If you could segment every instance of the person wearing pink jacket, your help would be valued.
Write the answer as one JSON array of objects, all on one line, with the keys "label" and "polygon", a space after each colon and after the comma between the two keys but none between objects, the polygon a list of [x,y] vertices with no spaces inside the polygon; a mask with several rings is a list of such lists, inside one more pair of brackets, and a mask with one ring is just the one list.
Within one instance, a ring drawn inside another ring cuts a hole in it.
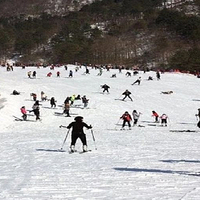
[{"label": "person wearing pink jacket", "polygon": [[24,121],[27,120],[27,112],[25,106],[22,106],[21,109],[20,108],[22,115],[23,113],[22,117]]}]

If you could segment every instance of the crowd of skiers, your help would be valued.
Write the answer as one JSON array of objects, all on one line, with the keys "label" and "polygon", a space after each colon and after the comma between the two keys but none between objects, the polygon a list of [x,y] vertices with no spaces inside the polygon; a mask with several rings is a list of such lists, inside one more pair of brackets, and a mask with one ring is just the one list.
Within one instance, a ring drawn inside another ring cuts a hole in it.
[{"label": "crowd of skiers", "polygon": [[[70,123],[66,128],[68,129],[72,129],[71,144],[70,148],[73,153],[75,149],[76,140],[79,138],[83,145],[83,151],[87,151],[87,142],[85,134],[83,130],[84,127],[90,129],[93,127],[85,123],[82,116],[77,116],[79,117],[75,117],[75,121]],[[123,130],[125,128],[126,124],[130,130],[132,126],[137,126],[140,116],[143,114],[134,109],[130,114],[127,110],[120,116],[120,120],[123,120],[121,129]],[[63,105],[63,113],[66,117],[70,117],[70,109],[74,104],[75,100],[81,100],[83,104],[83,108],[87,108],[89,101],[85,94],[81,97],[80,95],[73,95],[66,98]],[[37,93],[31,93],[30,95],[34,102],[32,109],[28,112],[33,112],[37,120],[41,120],[40,115],[40,102],[37,97]],[[152,117],[154,117],[154,123],[161,123],[161,126],[167,126],[169,118],[166,113],[159,115],[156,111],[152,110]],[[41,90],[41,102],[46,101],[50,101],[50,108],[56,108],[56,100],[54,96],[48,99],[46,94]],[[120,100],[125,101],[128,97],[132,102],[131,92],[127,89],[120,95],[124,97]],[[23,120],[27,120],[27,111],[24,105],[20,108]],[[109,91],[110,87],[106,83],[100,86],[103,90],[103,94],[105,93],[109,94],[111,92]],[[36,71],[28,71],[28,78],[36,78]],[[133,85],[137,84],[140,85],[141,83],[141,77],[140,77],[131,84]],[[197,115],[199,121],[197,125],[200,129],[200,108]],[[69,73],[68,77],[71,78],[73,77],[73,71],[69,69]],[[160,80],[160,72],[157,70],[156,75],[157,80]],[[103,68],[99,68],[99,73],[96,75],[101,76],[103,72]],[[21,93],[14,90],[12,95],[17,95]],[[90,74],[89,70],[86,66],[85,74]],[[60,78],[60,72],[58,70],[55,75]],[[129,77],[131,76],[131,72],[127,72],[125,76]],[[49,72],[46,77],[51,77],[53,72]],[[132,75],[137,75],[136,71],[134,71]],[[114,74],[110,77],[114,78],[117,76]],[[154,80],[150,76],[148,80]],[[160,92],[163,94],[168,94],[168,93],[164,92]],[[78,71],[79,67],[74,70]],[[170,94],[174,91],[170,91],[169,94]],[[119,71],[121,74],[121,69]]]}]

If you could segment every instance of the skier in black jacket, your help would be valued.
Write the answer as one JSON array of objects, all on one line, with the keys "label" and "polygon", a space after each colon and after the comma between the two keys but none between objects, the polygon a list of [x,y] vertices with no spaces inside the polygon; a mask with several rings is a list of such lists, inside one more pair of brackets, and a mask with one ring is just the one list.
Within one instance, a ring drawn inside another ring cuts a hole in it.
[{"label": "skier in black jacket", "polygon": [[39,120],[40,120],[40,110],[39,105],[40,105],[38,100],[37,100],[32,107],[33,110],[29,111],[30,112],[34,112],[34,113],[36,117],[36,121]]},{"label": "skier in black jacket", "polygon": [[103,91],[104,94],[105,90],[108,94],[109,92],[108,88],[109,90],[110,87],[106,84],[105,84],[101,86],[104,90]]},{"label": "skier in black jacket", "polygon": [[81,141],[83,145],[83,152],[86,152],[87,150],[87,145],[86,136],[83,130],[84,126],[85,127],[89,129],[90,129],[93,127],[90,125],[91,126],[87,125],[84,121],[83,123],[83,118],[82,116],[78,116],[74,118],[75,121],[70,123],[67,127],[69,130],[72,126],[71,144],[70,148],[72,153],[73,152],[75,151],[75,144],[77,139],[80,138]]},{"label": "skier in black jacket", "polygon": [[128,97],[132,100],[130,101],[133,101],[131,97],[130,96],[131,92],[127,90],[123,93],[121,94],[124,95],[125,95],[123,99],[122,98],[123,102],[127,96]]},{"label": "skier in black jacket", "polygon": [[56,101],[54,97],[53,96],[50,100],[51,108],[55,107],[54,108],[57,106],[56,105]]}]

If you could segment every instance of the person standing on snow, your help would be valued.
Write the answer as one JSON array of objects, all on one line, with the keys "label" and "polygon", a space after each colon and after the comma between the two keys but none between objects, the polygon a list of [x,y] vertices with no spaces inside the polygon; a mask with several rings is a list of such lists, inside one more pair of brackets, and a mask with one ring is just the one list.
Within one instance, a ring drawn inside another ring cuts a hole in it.
[{"label": "person standing on snow", "polygon": [[69,77],[71,77],[72,79],[73,75],[73,71],[71,69],[69,72]]},{"label": "person standing on snow", "polygon": [[46,101],[47,100],[47,96],[46,95],[42,90],[41,92],[41,99],[42,101]]},{"label": "person standing on snow", "polygon": [[70,100],[72,106],[75,100],[76,96],[76,95],[75,94],[71,96],[70,99]]},{"label": "person standing on snow", "polygon": [[134,122],[133,121],[133,126],[137,125],[137,123],[141,113],[139,112],[138,114],[136,110],[133,110],[132,114]]},{"label": "person standing on snow", "polygon": [[161,124],[163,127],[163,125],[167,126],[167,120],[168,116],[165,114],[163,114],[160,116],[161,120]]},{"label": "person standing on snow", "polygon": [[57,77],[60,77],[60,71],[57,71],[56,75],[57,73]]},{"label": "person standing on snow", "polygon": [[104,90],[103,91],[104,94],[105,90],[108,94],[109,92],[108,88],[109,90],[110,87],[106,84],[105,84],[101,86]]},{"label": "person standing on snow", "polygon": [[126,98],[127,97],[128,97],[132,100],[130,101],[133,101],[131,97],[130,96],[131,92],[127,90],[123,93],[121,94],[124,95],[125,95],[123,99],[122,98],[123,102]]},{"label": "person standing on snow", "polygon": [[158,70],[156,73],[157,80],[160,80],[160,72]]},{"label": "person standing on snow", "polygon": [[152,117],[155,117],[155,122],[159,122],[158,117],[160,116],[154,111],[152,111]]},{"label": "person standing on snow", "polygon": [[27,76],[28,74],[28,78],[31,78],[31,73],[33,72],[29,71],[28,70]]},{"label": "person standing on snow", "polygon": [[22,116],[23,120],[26,121],[27,119],[27,111],[25,107],[26,106],[22,106],[20,110],[23,115]]},{"label": "person standing on snow", "polygon": [[64,104],[64,109],[63,114],[64,114],[68,115],[65,117],[71,117],[69,113],[70,109],[70,105],[69,101],[65,101]]},{"label": "person standing on snow", "polygon": [[83,123],[83,118],[82,116],[78,116],[74,119],[75,121],[70,123],[67,127],[68,129],[72,128],[71,143],[71,144],[70,148],[71,152],[75,152],[75,145],[78,138],[80,138],[81,141],[83,145],[83,152],[86,152],[87,150],[87,143],[86,136],[83,130],[84,127],[88,128],[86,129],[90,129],[93,127],[90,125],[91,126],[87,125],[84,121]]},{"label": "person standing on snow", "polygon": [[40,110],[39,105],[40,105],[38,100],[37,100],[32,107],[33,110],[28,112],[34,112],[34,113],[36,117],[36,121],[39,120],[40,120]]},{"label": "person standing on snow", "polygon": [[84,104],[84,108],[86,108],[88,104],[89,98],[88,100],[85,94],[82,98],[82,103]]},{"label": "person standing on snow", "polygon": [[54,108],[57,106],[56,105],[56,101],[54,97],[53,96],[50,100],[51,108],[55,107]]},{"label": "person standing on snow", "polygon": [[36,78],[36,71],[33,71],[32,76],[34,78]]},{"label": "person standing on snow", "polygon": [[121,119],[123,119],[122,129],[121,127],[122,131],[123,130],[125,125],[126,125],[127,122],[130,130],[131,128],[131,124],[130,123],[132,120],[131,116],[128,112],[127,110],[120,118]]},{"label": "person standing on snow", "polygon": [[199,120],[197,124],[198,125],[196,126],[200,128],[200,107],[198,110],[198,114],[194,115],[199,118],[197,119]]}]

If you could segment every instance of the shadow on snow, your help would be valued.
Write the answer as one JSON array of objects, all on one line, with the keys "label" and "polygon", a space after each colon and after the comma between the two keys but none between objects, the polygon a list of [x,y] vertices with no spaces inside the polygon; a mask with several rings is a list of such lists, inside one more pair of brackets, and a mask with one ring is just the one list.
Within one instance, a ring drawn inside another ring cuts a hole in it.
[{"label": "shadow on snow", "polygon": [[64,150],[58,149],[36,149],[36,151],[40,151],[51,152],[66,152]]},{"label": "shadow on snow", "polygon": [[159,161],[170,163],[177,163],[181,162],[192,163],[200,163],[200,160],[161,160]]},{"label": "shadow on snow", "polygon": [[196,172],[183,171],[179,171],[165,170],[155,169],[151,169],[135,168],[114,168],[115,170],[122,171],[137,172],[141,172],[154,173],[158,173],[173,174],[185,175],[190,176],[200,176],[200,173],[199,172],[195,173]]}]

